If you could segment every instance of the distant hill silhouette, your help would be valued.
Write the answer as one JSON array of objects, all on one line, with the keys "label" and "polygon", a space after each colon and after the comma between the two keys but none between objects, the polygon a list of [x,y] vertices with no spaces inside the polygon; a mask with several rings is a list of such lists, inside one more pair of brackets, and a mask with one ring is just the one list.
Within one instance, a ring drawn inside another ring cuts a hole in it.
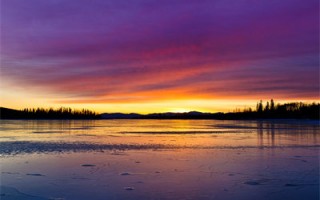
[{"label": "distant hill silhouette", "polygon": [[135,113],[126,114],[122,113],[104,113],[100,115],[102,119],[137,119],[141,118],[142,115]]},{"label": "distant hill silhouette", "polygon": [[234,112],[224,113],[206,113],[195,111],[180,113],[169,112],[163,113],[140,114],[134,113],[124,114],[126,113],[110,113],[96,114],[96,113],[85,109],[79,110],[72,110],[71,108],[47,109],[42,108],[17,110],[0,107],[0,119],[223,119],[228,120],[235,119],[313,119],[320,120],[320,103],[315,103],[309,104],[298,102],[279,104],[275,105],[274,101],[272,100],[264,106],[262,101],[258,102],[256,108],[254,111],[250,108],[246,109],[242,111],[238,110]]},{"label": "distant hill silhouette", "polygon": [[254,112],[251,108],[245,109],[242,111],[238,110],[234,112],[224,113],[220,112],[216,113],[204,113],[196,111],[181,113],[165,112],[167,113],[153,113],[144,115],[140,114],[133,113],[129,114],[117,113],[111,114],[107,113],[101,114],[101,118],[106,119],[224,119],[228,120],[237,119],[318,119],[319,121],[320,115],[320,104],[316,103],[308,104],[300,102],[287,103],[283,104],[275,104],[272,98],[271,101],[266,103],[265,107],[262,101],[258,102]]},{"label": "distant hill silhouette", "polygon": [[209,119],[218,114],[206,113],[205,113],[194,111],[190,112],[180,113],[169,112],[163,113],[155,113],[147,114],[143,115],[143,114],[132,113],[128,114],[120,113],[105,113],[101,114],[101,118],[104,119]]}]

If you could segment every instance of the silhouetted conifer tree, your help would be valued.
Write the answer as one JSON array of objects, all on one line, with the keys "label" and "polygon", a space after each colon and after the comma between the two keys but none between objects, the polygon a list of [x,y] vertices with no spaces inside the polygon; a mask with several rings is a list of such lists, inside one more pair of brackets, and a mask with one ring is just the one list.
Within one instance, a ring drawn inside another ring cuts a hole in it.
[{"label": "silhouetted conifer tree", "polygon": [[257,105],[257,112],[262,113],[263,109],[263,103],[261,99],[260,101]]},{"label": "silhouetted conifer tree", "polygon": [[275,100],[271,99],[270,106],[270,110],[273,111],[275,110],[275,106],[274,101]]},{"label": "silhouetted conifer tree", "polygon": [[269,102],[267,102],[264,110],[265,112],[269,112],[270,109]]}]

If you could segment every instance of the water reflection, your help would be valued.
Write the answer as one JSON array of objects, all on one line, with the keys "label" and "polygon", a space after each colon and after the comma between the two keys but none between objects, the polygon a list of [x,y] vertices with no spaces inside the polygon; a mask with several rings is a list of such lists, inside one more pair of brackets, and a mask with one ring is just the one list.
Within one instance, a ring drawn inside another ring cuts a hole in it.
[{"label": "water reflection", "polygon": [[287,143],[294,144],[313,144],[315,145],[319,144],[319,136],[320,130],[318,124],[315,120],[313,123],[304,123],[304,121],[294,121],[297,123],[292,123],[292,121],[288,121],[291,123],[282,122],[266,121],[256,121],[257,125],[257,133],[258,145],[262,147],[268,146],[272,147],[284,145],[289,144]]},{"label": "water reflection", "polygon": [[1,121],[0,132],[0,153],[4,154],[9,153],[20,153],[19,148],[22,148],[20,152],[35,152],[39,147],[39,152],[47,151],[54,152],[56,147],[60,151],[81,150],[81,151],[101,149],[119,148],[120,149],[162,149],[185,148],[207,149],[214,148],[259,148],[296,147],[315,146],[319,145],[319,129],[318,122],[305,120],[299,121],[294,120],[284,121],[261,120],[255,121],[230,121],[208,120],[62,120],[62,121],[34,120],[18,121],[13,120]]},{"label": "water reflection", "polygon": [[[260,146],[264,146],[265,144],[269,146],[274,147],[275,145],[275,130],[276,132],[275,124],[273,123],[268,123],[264,125],[265,122],[261,121],[259,121],[258,120],[257,125],[258,142]],[[264,143],[264,138],[267,141],[265,142]],[[265,133],[266,135],[263,134]]]},{"label": "water reflection", "polygon": [[1,199],[66,199],[70,200],[87,199],[97,200],[110,199],[216,199],[221,200],[244,199],[280,200],[287,199],[319,199],[319,129],[318,122],[310,121],[229,121],[207,120],[104,120],[34,121],[1,121],[0,127]]}]

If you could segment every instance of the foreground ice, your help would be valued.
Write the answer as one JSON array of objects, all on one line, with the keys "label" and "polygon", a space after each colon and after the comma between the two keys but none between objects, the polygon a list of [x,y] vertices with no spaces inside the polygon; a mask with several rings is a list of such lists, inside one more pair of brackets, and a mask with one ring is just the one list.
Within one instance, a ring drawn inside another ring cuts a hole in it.
[{"label": "foreground ice", "polygon": [[15,188],[13,187],[4,186],[0,186],[0,199],[3,200],[3,199],[10,200],[48,200],[48,199],[31,195],[30,195],[23,193],[22,193]]},{"label": "foreground ice", "polygon": [[300,199],[317,200],[319,196],[319,147],[306,148],[246,149],[186,149],[164,150],[125,150],[121,156],[112,154],[112,150],[101,152],[84,152],[56,154],[30,154],[5,157],[1,159],[2,179],[2,185],[6,187],[15,188],[16,193],[6,189],[1,192],[1,200],[13,199],[9,195],[22,199],[23,195],[37,199],[66,199],[70,200],[89,199],[97,200],[110,199],[206,199],[230,200],[235,199],[256,199],[267,200]]}]

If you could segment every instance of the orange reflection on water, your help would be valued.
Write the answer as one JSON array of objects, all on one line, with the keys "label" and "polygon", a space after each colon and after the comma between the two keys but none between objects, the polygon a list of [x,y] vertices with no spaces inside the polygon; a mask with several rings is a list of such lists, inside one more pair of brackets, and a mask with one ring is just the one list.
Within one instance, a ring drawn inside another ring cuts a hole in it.
[{"label": "orange reflection on water", "polygon": [[95,144],[116,144],[139,145],[160,145],[172,148],[213,148],[258,146],[265,147],[296,145],[308,145],[312,144],[317,145],[319,142],[319,127],[317,122],[309,121],[236,121],[210,120],[16,120],[3,120],[1,124],[1,136],[0,141],[27,141],[50,142],[67,142],[72,143],[77,142]]}]

